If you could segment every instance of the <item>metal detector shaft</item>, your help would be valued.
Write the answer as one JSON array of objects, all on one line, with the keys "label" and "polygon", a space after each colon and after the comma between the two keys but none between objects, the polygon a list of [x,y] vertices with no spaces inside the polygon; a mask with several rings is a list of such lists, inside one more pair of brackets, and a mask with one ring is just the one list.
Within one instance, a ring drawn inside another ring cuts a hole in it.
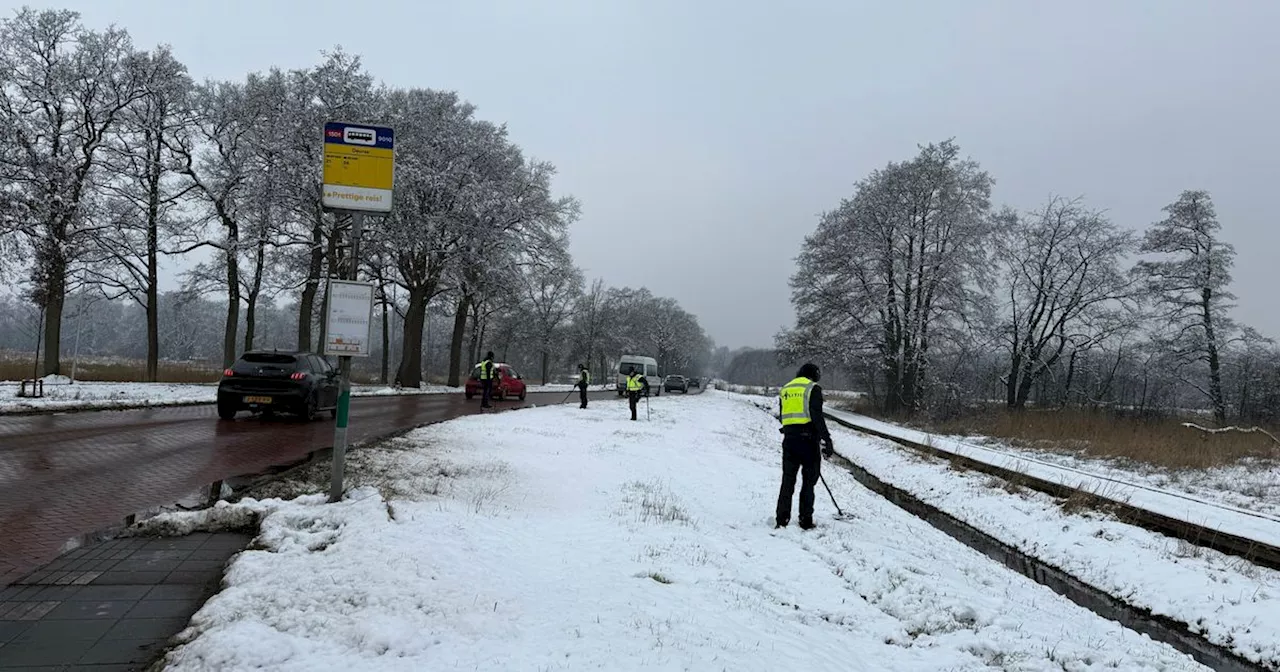
[{"label": "metal detector shaft", "polygon": [[836,501],[832,492],[827,484],[826,485],[825,478],[819,473],[821,482],[828,493],[831,500],[836,509],[839,516],[843,517],[843,512],[838,505]]}]

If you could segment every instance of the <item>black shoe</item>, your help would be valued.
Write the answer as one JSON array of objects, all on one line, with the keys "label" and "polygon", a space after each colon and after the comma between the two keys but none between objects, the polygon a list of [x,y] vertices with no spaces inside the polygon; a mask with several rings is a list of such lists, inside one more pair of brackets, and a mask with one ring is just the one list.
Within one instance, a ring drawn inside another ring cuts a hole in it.
[{"label": "black shoe", "polygon": [[778,529],[787,527],[789,523],[789,520],[780,520],[776,522],[775,529]]},{"label": "black shoe", "polygon": [[801,519],[799,523],[800,528],[805,530],[812,529],[816,527],[815,523],[811,520]]}]

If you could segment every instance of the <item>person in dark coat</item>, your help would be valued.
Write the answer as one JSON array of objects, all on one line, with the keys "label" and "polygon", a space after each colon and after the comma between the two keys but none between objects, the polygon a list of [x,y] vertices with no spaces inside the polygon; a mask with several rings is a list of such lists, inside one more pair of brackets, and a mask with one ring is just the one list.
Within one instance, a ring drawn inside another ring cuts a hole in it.
[{"label": "person in dark coat", "polygon": [[782,443],[782,479],[776,507],[776,526],[780,528],[788,525],[791,519],[792,501],[798,473],[802,476],[799,500],[799,526],[803,529],[813,529],[814,489],[819,479],[822,458],[833,455],[833,443],[823,415],[823,400],[821,387],[817,384],[821,377],[820,368],[809,361],[800,368],[795,378],[779,390]]},{"label": "person in dark coat", "polygon": [[579,364],[579,377],[577,384],[579,389],[580,403],[580,408],[585,410],[588,406],[588,387],[590,383],[590,373],[588,368],[584,364]]},{"label": "person in dark coat", "polygon": [[642,395],[648,396],[650,389],[650,385],[646,377],[640,373],[633,366],[628,368],[627,383],[627,392],[632,421],[637,421],[637,414],[638,402]]},{"label": "person in dark coat", "polygon": [[497,373],[494,363],[494,352],[488,351],[485,356],[484,360],[478,364],[479,370],[478,376],[482,387],[482,408],[491,408],[491,402],[494,379]]}]

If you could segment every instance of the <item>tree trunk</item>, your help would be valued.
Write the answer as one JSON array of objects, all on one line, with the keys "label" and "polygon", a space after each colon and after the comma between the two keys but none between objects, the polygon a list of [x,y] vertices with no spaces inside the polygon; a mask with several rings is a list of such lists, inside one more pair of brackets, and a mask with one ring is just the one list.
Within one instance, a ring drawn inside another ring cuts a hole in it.
[{"label": "tree trunk", "polygon": [[1069,363],[1064,386],[1063,396],[1059,405],[1064,407],[1070,403],[1070,398],[1075,375],[1078,352],[1078,350],[1073,349],[1072,353],[1069,359]]},{"label": "tree trunk", "polygon": [[541,355],[541,377],[543,386],[549,384],[549,371],[550,355],[548,351],[544,349]]},{"label": "tree trunk", "polygon": [[44,327],[44,360],[41,376],[60,374],[60,344],[62,315],[65,302],[65,264],[59,261],[56,268],[51,269],[46,282],[47,289],[45,310]]},{"label": "tree trunk", "polygon": [[153,143],[148,144],[152,160],[148,175],[147,250],[147,274],[145,291],[146,301],[147,356],[145,381],[150,382],[158,382],[158,354],[159,346],[158,323],[158,243],[159,233],[158,228],[160,193],[162,169],[163,141],[161,134],[157,133]]},{"label": "tree trunk", "polygon": [[239,323],[240,293],[240,284],[237,254],[238,242],[238,234],[234,228],[229,228],[226,255],[226,277],[228,292],[228,300],[224,331],[223,356],[223,368],[230,368],[237,359],[237,335]]},{"label": "tree trunk", "polygon": [[425,288],[410,288],[408,296],[408,302],[402,339],[402,354],[397,379],[403,387],[417,388],[421,386],[423,332],[426,314],[426,306],[428,293]]},{"label": "tree trunk", "polygon": [[318,352],[322,351],[320,345],[312,341],[312,325],[316,298],[319,291],[324,259],[323,234],[323,216],[318,210],[315,215],[311,235],[311,246],[308,273],[299,303],[297,347],[300,351],[314,350]]},{"label": "tree trunk", "polygon": [[459,299],[456,310],[450,348],[450,359],[449,372],[447,384],[453,387],[459,386],[461,379],[461,363],[463,342],[465,338],[467,320],[470,310],[470,296],[464,292]]},{"label": "tree trunk", "polygon": [[1212,289],[1206,288],[1202,290],[1202,306],[1210,379],[1210,395],[1213,408],[1215,423],[1223,427],[1226,423],[1226,407],[1222,389],[1219,352],[1216,341],[1215,326],[1213,322],[1211,307],[1212,295]]},{"label": "tree trunk", "polygon": [[261,293],[264,273],[266,239],[263,235],[256,244],[255,265],[253,279],[247,298],[246,313],[246,327],[244,345],[245,351],[252,350],[255,344],[256,330],[256,310]]}]

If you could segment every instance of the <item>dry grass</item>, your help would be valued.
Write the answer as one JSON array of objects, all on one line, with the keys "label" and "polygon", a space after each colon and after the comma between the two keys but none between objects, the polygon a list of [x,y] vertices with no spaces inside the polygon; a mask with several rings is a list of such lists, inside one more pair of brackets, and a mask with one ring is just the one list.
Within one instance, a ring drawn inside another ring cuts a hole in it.
[{"label": "dry grass", "polygon": [[[81,381],[124,382],[143,381],[146,371],[145,361],[123,360],[104,360],[82,361],[76,367],[76,378]],[[160,362],[158,382],[179,383],[209,383],[218,381],[222,370],[218,367],[169,362]],[[25,359],[6,357],[0,360],[0,380],[17,380],[29,378],[34,374],[34,363],[30,356]],[[65,376],[71,373],[71,359],[64,359],[62,369]]]},{"label": "dry grass", "polygon": [[[82,358],[76,367],[76,380],[88,382],[139,382],[145,379],[146,370],[145,361],[122,358]],[[216,364],[201,364],[160,361],[157,382],[166,383],[217,383],[224,368]],[[0,351],[0,380],[19,380],[31,378],[35,370],[32,355]],[[352,373],[353,382],[370,384],[380,382],[380,374]],[[62,361],[62,374],[71,375],[72,358],[64,357]],[[431,384],[445,384],[444,377],[432,376]]]},{"label": "dry grass", "polygon": [[[1132,464],[1168,469],[1202,469],[1232,465],[1248,460],[1280,461],[1280,446],[1263,434],[1225,433],[1212,435],[1183,427],[1179,418],[1138,418],[1119,415],[1111,412],[1072,408],[1015,412],[1000,408],[980,411],[966,417],[936,422],[917,420],[907,424],[923,430],[942,435],[990,437],[1003,440],[1018,447],[1096,459],[1113,459]],[[876,410],[860,400],[855,402],[840,402],[838,406],[874,417]]]}]

